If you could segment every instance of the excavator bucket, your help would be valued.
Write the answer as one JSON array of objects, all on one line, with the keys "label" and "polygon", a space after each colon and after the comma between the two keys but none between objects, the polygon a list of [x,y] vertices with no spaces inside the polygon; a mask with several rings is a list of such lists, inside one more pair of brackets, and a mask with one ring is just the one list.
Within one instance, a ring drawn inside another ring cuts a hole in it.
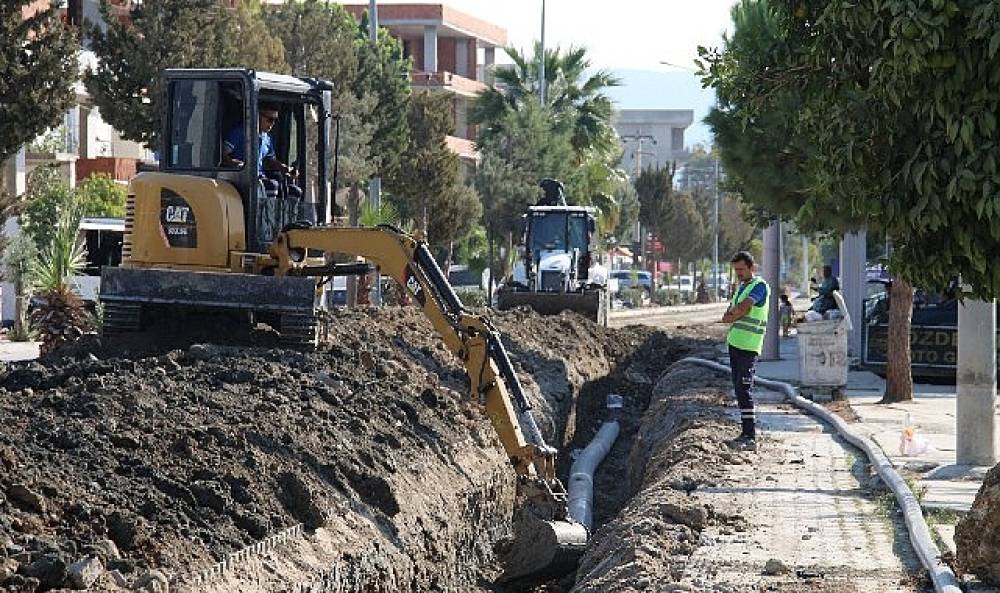
[{"label": "excavator bucket", "polygon": [[601,325],[607,325],[607,301],[606,292],[602,290],[593,290],[577,293],[535,292],[505,291],[500,292],[498,298],[498,307],[502,310],[506,310],[521,306],[529,307],[542,315],[557,315],[564,311],[573,311]]},{"label": "excavator bucket", "polygon": [[562,520],[542,520],[529,511],[519,511],[515,517],[513,542],[510,549],[501,561],[504,571],[498,581],[506,582],[530,578],[536,579],[563,575],[574,570],[587,545],[588,535],[586,528],[580,523]]}]

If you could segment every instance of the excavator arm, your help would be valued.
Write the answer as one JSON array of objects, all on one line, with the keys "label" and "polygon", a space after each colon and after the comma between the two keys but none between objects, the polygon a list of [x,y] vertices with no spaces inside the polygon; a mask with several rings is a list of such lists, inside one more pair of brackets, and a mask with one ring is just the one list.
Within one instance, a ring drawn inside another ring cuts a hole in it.
[{"label": "excavator arm", "polygon": [[421,308],[449,349],[462,361],[468,372],[472,397],[482,404],[518,476],[519,496],[522,504],[515,530],[515,541],[506,565],[505,579],[512,579],[572,563],[581,552],[587,541],[586,528],[568,517],[566,490],[555,474],[556,450],[546,444],[531,411],[532,407],[525,394],[497,330],[485,317],[469,311],[463,306],[425,244],[394,228],[382,226],[373,228],[345,227],[320,227],[285,230],[274,239],[270,251],[277,264],[275,273],[278,277],[299,275],[305,268],[302,255],[310,250],[359,256],[367,260],[406,289]]}]

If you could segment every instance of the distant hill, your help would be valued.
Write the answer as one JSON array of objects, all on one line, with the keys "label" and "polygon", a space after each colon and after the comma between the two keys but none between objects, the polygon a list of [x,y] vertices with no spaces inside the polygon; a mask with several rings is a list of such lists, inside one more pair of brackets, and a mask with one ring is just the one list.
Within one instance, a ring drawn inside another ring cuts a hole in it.
[{"label": "distant hill", "polygon": [[715,100],[714,91],[701,88],[701,82],[694,73],[671,71],[613,70],[614,74],[623,80],[623,86],[611,89],[609,93],[619,109],[693,109],[695,121],[685,134],[685,144],[689,148],[696,144],[711,144],[711,131],[702,121],[707,115]]}]

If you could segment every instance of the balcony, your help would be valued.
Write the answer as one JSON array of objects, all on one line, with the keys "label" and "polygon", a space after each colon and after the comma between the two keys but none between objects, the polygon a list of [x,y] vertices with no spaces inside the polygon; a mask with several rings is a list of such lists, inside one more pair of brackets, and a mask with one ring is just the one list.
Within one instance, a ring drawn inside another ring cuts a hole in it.
[{"label": "balcony", "polygon": [[446,144],[448,148],[462,159],[477,162],[480,160],[480,155],[476,148],[474,141],[450,135],[446,137]]},{"label": "balcony", "polygon": [[486,84],[449,72],[428,72],[416,71],[411,73],[411,80],[414,87],[444,90],[468,97],[474,97],[488,88]]}]

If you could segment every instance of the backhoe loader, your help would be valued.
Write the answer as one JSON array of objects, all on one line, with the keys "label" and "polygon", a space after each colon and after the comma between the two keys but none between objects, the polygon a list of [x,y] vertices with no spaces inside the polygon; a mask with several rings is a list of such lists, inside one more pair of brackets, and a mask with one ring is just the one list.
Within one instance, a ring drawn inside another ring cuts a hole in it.
[{"label": "backhoe loader", "polygon": [[[105,311],[104,332],[108,340],[187,310],[231,314],[272,325],[287,345],[309,347],[317,345],[318,317],[328,301],[325,293],[331,277],[377,271],[392,277],[423,310],[450,350],[466,365],[472,397],[483,405],[518,476],[518,511],[514,523],[515,537],[502,579],[509,580],[572,565],[585,548],[588,532],[567,515],[566,491],[555,473],[556,451],[546,443],[532,415],[532,409],[495,327],[484,317],[464,308],[424,243],[391,227],[363,228],[330,226],[332,208],[326,175],[332,122],[338,120],[331,110],[331,84],[321,80],[275,75],[240,69],[166,70],[160,171],[139,173],[129,185],[122,266],[103,268],[100,295]],[[261,178],[268,174],[255,167],[268,145],[274,146],[271,157],[298,169],[298,177]],[[270,142],[260,142],[258,104],[279,115],[271,125]],[[231,138],[242,138],[245,146],[233,147]],[[340,263],[345,255],[366,260]],[[233,164],[234,148],[244,157]]]}]

